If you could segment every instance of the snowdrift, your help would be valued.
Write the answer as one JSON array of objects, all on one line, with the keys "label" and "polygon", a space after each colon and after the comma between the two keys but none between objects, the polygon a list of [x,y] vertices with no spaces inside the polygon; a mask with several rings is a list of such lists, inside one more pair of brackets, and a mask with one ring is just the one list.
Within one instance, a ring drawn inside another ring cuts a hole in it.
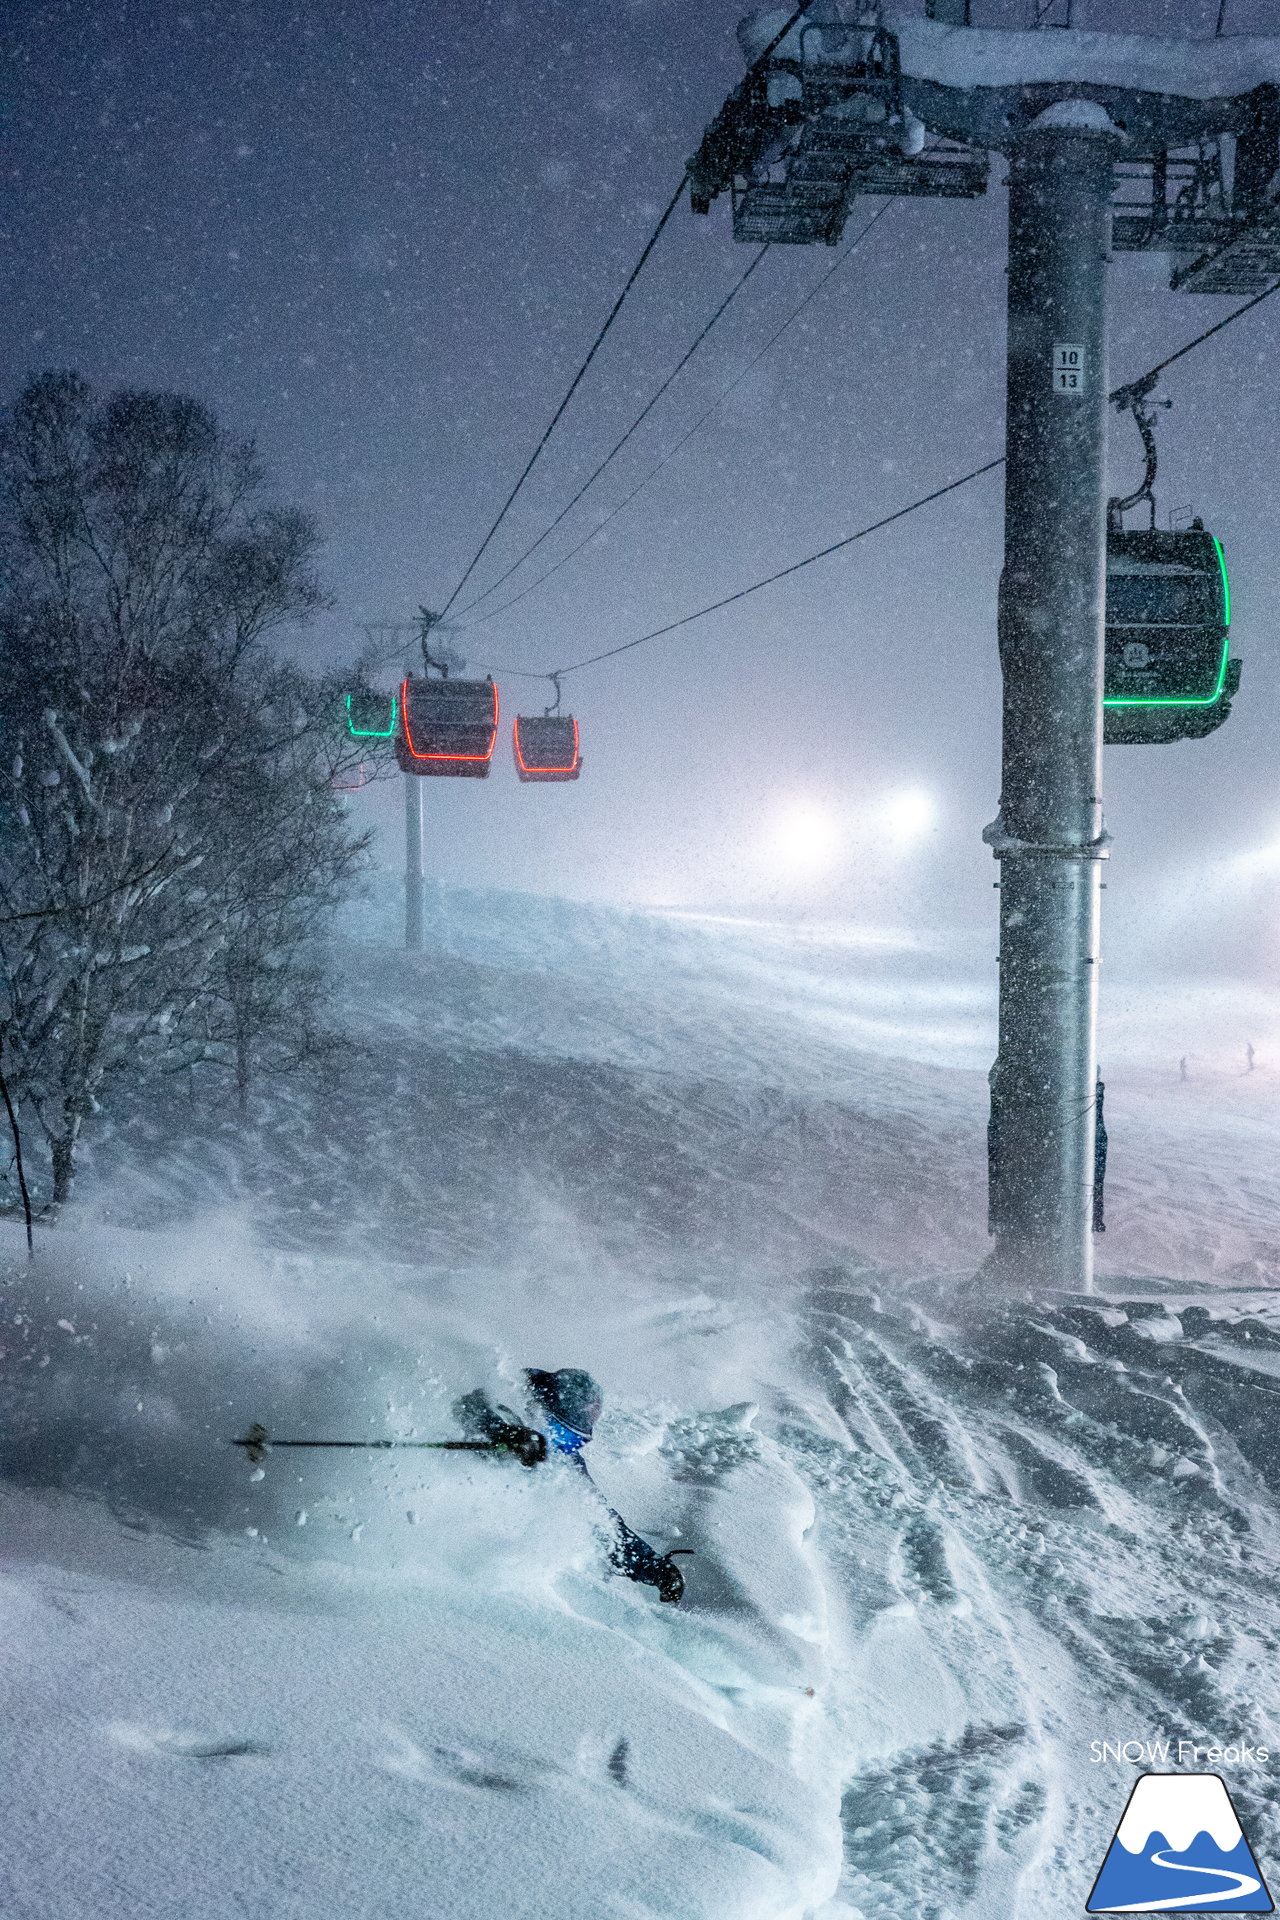
[{"label": "snowdrift", "polygon": [[[1107,1095],[1117,1143],[1108,1262],[1148,1277],[1109,1281],[1098,1299],[991,1302],[971,1282],[981,1251],[982,1027],[987,990],[964,958],[904,940],[455,897],[421,960],[366,944],[345,955],[347,1059],[332,1084],[262,1103],[247,1131],[173,1108],[117,1112],[81,1195],[27,1263],[17,1227],[0,1227],[0,1605],[4,1612],[0,1909],[16,1920],[223,1915],[710,1920],[1029,1920],[1084,1904],[1136,1770],[1094,1758],[1094,1742],[1228,1739],[1280,1754],[1276,1518],[1275,1079],[1199,1063],[1187,1081],[1136,1042]],[[689,1547],[687,1603],[675,1610],[611,1575],[573,1475],[429,1453],[272,1454],[258,1471],[231,1442],[254,1419],[281,1435],[437,1437],[456,1394],[479,1383],[516,1406],[522,1366],[588,1366],[607,1392],[591,1465],[608,1499],[651,1541]],[[1259,1861],[1276,1842],[1270,1773],[1253,1762],[1230,1785]]]}]

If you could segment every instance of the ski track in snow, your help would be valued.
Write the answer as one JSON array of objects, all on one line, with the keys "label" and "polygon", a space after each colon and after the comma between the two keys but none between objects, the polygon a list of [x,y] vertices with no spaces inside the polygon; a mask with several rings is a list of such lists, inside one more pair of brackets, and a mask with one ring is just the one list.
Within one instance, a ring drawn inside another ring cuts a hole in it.
[{"label": "ski track in snow", "polygon": [[[938,1915],[1063,1912],[1086,1895],[1129,1780],[1088,1760],[1091,1739],[1232,1738],[1268,1745],[1275,1733],[1276,1442],[1253,1421],[1252,1386],[1225,1377],[1218,1343],[1240,1335],[1229,1314],[1204,1341],[1156,1348],[1135,1330],[1155,1303],[1136,1299],[1118,1328],[1100,1301],[1012,1308],[995,1317],[963,1310],[905,1317],[874,1291],[845,1283],[816,1296],[816,1359],[848,1441],[817,1445],[807,1425],[789,1433],[790,1449],[819,1490],[817,1541],[841,1593],[861,1599],[851,1630],[880,1645],[879,1667],[900,1677],[918,1652],[928,1677],[914,1700],[889,1696],[880,1716],[890,1754],[870,1753],[846,1786],[844,1901],[868,1920],[931,1920]],[[1231,1779],[1251,1830],[1273,1838],[1272,1789],[1256,1768]],[[901,1736],[912,1707],[925,1714],[914,1741]],[[855,1742],[865,1733],[867,1697],[859,1688]]]},{"label": "ski track in snow", "polygon": [[[95,1148],[92,1176],[29,1275],[7,1226],[3,1270],[3,1788],[11,1832],[0,1909],[15,1920],[155,1915],[560,1920],[1033,1920],[1082,1908],[1136,1770],[1090,1761],[1093,1739],[1242,1740],[1280,1752],[1276,1395],[1280,1393],[1275,1081],[1205,1071],[1193,1086],[1136,1059],[1108,1081],[1113,1147],[1105,1269],[1103,1295],[993,1303],[968,1282],[982,1254],[983,1075],[944,1060],[972,1043],[973,995],[932,983],[929,956],[708,927],[576,909],[568,937],[463,901],[444,951],[418,961],[370,946],[351,953],[342,1078],[276,1098],[247,1134],[171,1107],[119,1111]],[[566,1477],[392,1455],[335,1461],[273,1455],[259,1483],[225,1441],[257,1417],[278,1431],[443,1433],[452,1395],[482,1379],[515,1403],[523,1364],[591,1366],[607,1389],[592,1467],[607,1496],[647,1538],[694,1548],[681,1610],[604,1575],[582,1494]],[[1237,1768],[1229,1784],[1260,1860],[1280,1837],[1273,1768]]]}]

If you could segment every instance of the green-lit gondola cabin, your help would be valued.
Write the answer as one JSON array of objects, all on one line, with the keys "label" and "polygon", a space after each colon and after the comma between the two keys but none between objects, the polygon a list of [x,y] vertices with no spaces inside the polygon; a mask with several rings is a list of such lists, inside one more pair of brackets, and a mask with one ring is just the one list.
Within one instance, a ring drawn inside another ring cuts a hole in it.
[{"label": "green-lit gondola cabin", "polygon": [[1228,716],[1240,678],[1240,662],[1229,658],[1230,590],[1221,543],[1198,523],[1182,531],[1112,529],[1108,537],[1104,714],[1104,740],[1109,744],[1157,744],[1202,737],[1218,728]]},{"label": "green-lit gondola cabin", "polygon": [[398,695],[364,688],[347,692],[345,699],[345,717],[347,729],[351,737],[364,740],[390,740],[395,733],[399,707]]}]

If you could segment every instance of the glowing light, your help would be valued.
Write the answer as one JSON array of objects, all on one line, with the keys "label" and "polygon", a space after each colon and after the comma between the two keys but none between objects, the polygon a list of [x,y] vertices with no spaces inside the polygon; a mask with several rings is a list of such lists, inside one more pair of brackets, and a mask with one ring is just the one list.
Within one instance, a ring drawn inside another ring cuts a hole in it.
[{"label": "glowing light", "polygon": [[829,869],[841,850],[841,835],[838,823],[829,809],[816,802],[799,800],[787,804],[776,814],[767,838],[767,847],[775,862],[797,875],[815,875]]},{"label": "glowing light", "polygon": [[1220,875],[1250,880],[1260,874],[1280,871],[1280,835],[1264,844],[1239,852],[1220,869]]},{"label": "glowing light", "polygon": [[907,789],[888,795],[876,813],[876,823],[883,833],[896,842],[912,841],[935,825],[937,809],[932,796],[920,789]]}]

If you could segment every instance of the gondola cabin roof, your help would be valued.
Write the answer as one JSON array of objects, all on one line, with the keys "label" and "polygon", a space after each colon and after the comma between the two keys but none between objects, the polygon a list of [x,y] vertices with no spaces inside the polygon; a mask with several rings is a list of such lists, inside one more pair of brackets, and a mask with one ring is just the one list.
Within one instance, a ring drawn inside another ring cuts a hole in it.
[{"label": "gondola cabin roof", "polygon": [[574,716],[547,715],[543,716],[517,716],[513,729],[513,750],[518,777],[524,783],[562,782],[579,779],[582,762],[579,746],[578,724]]},{"label": "gondola cabin roof", "polygon": [[1240,662],[1229,659],[1230,589],[1221,542],[1199,526],[1183,530],[1113,530],[1108,534],[1104,738],[1110,744],[1156,744],[1205,736],[1228,717],[1240,676]]},{"label": "gondola cabin roof", "polygon": [[395,742],[398,762],[404,771],[422,776],[487,778],[498,731],[498,692],[493,680],[428,679],[410,675],[403,682],[400,693],[401,723]]}]

